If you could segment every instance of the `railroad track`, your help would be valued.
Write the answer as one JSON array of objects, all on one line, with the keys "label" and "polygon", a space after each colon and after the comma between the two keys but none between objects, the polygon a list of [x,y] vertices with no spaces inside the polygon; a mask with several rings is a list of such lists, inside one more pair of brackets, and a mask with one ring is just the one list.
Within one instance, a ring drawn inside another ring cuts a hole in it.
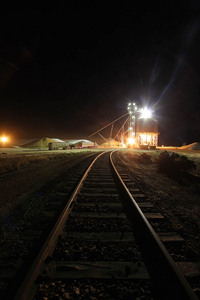
[{"label": "railroad track", "polygon": [[[95,152],[84,156],[81,160],[77,159],[77,163],[73,163],[63,160],[63,164],[67,163],[68,167],[65,172],[33,193],[28,195],[19,206],[11,210],[9,214],[1,214],[0,243],[0,299],[13,299],[14,292],[22,280],[30,264],[34,259],[38,250],[43,242],[46,238],[47,234],[51,229],[67,202],[80,179],[83,175],[85,171],[98,153]],[[15,178],[16,173],[15,172],[12,178]]]},{"label": "railroad track", "polygon": [[105,152],[96,157],[76,187],[55,225],[15,294],[14,299],[72,299],[177,299],[197,299],[192,289],[164,246],[162,241],[180,241],[176,234],[159,232],[158,236],[149,223],[156,220],[162,222],[164,217],[155,210],[130,180],[124,171],[120,169],[120,176],[113,163],[111,153]]}]

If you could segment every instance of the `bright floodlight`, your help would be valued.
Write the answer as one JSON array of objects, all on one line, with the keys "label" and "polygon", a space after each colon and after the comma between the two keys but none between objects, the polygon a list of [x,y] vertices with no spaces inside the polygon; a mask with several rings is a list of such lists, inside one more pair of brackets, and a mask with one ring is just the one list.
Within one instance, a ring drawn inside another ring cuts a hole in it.
[{"label": "bright floodlight", "polygon": [[146,107],[142,109],[141,110],[141,117],[146,119],[147,118],[151,118],[152,114],[152,111]]}]

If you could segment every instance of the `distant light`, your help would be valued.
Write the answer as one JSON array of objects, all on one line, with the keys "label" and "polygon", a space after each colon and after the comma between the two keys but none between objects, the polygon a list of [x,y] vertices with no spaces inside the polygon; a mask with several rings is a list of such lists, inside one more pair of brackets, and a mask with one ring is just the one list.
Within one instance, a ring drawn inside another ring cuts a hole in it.
[{"label": "distant light", "polygon": [[140,114],[141,112],[141,117],[146,119],[147,118],[151,118],[152,114],[152,111],[146,107],[142,109],[141,108]]},{"label": "distant light", "polygon": [[1,136],[1,141],[4,142],[4,143],[8,141],[8,138],[4,136],[2,138]]}]

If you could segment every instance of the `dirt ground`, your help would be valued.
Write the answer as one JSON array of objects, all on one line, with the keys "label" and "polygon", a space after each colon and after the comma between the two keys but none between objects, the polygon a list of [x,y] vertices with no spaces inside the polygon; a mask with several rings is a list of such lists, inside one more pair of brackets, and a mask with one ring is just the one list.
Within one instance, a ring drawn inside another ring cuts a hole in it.
[{"label": "dirt ground", "polygon": [[[116,153],[118,162],[126,165],[127,171],[132,176],[136,183],[143,191],[160,211],[168,218],[173,225],[175,231],[181,234],[187,241],[200,259],[200,151],[183,151],[173,150],[177,154],[186,156],[190,160],[195,161],[196,169],[191,172],[193,178],[184,178],[180,181],[170,177],[158,171],[158,165],[157,161],[159,156],[162,151],[160,150],[148,151],[144,152],[137,150],[128,150]],[[142,153],[148,154],[151,158],[150,162],[143,161],[137,158],[141,157]],[[171,150],[168,150],[169,154]]]},{"label": "dirt ground", "polygon": [[30,194],[38,191],[46,184],[52,181],[70,168],[77,164],[87,156],[93,154],[89,151],[80,151],[68,153],[64,152],[48,152],[50,151],[37,152],[5,151],[3,155],[1,151],[0,153],[0,214],[6,213],[11,210],[23,201]]}]

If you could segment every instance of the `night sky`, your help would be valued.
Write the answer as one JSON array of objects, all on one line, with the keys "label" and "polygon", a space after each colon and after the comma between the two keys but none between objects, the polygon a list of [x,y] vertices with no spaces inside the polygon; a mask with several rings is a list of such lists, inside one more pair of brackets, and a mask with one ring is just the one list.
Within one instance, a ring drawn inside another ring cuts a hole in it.
[{"label": "night sky", "polygon": [[[200,2],[195,0],[167,1],[72,1],[55,1],[51,4],[35,7],[28,7],[11,6],[0,11],[0,132],[8,135],[14,140],[29,138],[51,137],[64,138],[86,138],[94,132],[127,112],[127,105],[129,101],[136,102],[139,107],[145,105],[154,109],[154,115],[159,124],[159,144],[180,146],[184,143],[189,143],[200,141]],[[123,118],[114,129],[116,131],[123,122]]]}]

